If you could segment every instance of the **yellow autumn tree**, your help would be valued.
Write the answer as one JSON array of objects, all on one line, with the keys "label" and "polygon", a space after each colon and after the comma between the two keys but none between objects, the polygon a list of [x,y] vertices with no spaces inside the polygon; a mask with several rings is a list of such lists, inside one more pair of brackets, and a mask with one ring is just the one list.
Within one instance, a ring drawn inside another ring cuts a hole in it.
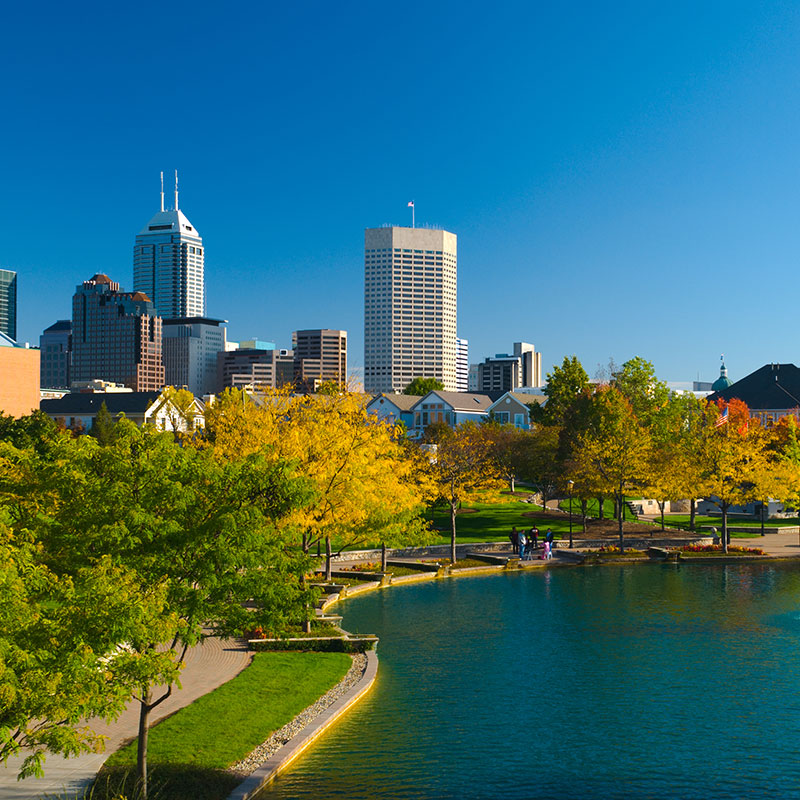
[{"label": "yellow autumn tree", "polygon": [[592,398],[593,411],[591,425],[579,438],[573,454],[576,478],[582,485],[598,494],[614,496],[619,510],[618,519],[619,547],[624,550],[623,513],[624,498],[628,490],[640,487],[647,482],[648,464],[651,449],[649,431],[638,420],[629,401],[614,387],[599,390]]},{"label": "yellow autumn tree", "polygon": [[775,487],[767,486],[768,458],[763,432],[758,419],[751,419],[746,404],[737,400],[732,400],[721,407],[709,402],[704,412],[704,420],[698,434],[697,462],[702,483],[706,493],[719,506],[722,516],[722,528],[721,539],[723,550],[727,553],[729,544],[728,521],[728,512],[731,506],[762,498],[762,493]]},{"label": "yellow autumn tree", "polygon": [[440,431],[435,452],[429,455],[429,472],[437,498],[447,503],[450,512],[451,530],[451,564],[457,560],[456,543],[456,517],[459,506],[483,490],[500,486],[503,470],[494,457],[492,440],[479,425],[472,422],[465,422],[454,429],[444,428]]},{"label": "yellow autumn tree", "polygon": [[422,543],[428,536],[421,515],[426,495],[424,471],[414,450],[405,445],[401,428],[386,422],[367,412],[363,395],[332,387],[328,392],[294,397],[280,391],[249,395],[243,392],[228,392],[212,408],[207,420],[209,439],[220,458],[233,459],[256,452],[286,460],[311,484],[312,500],[286,517],[284,524],[304,553],[324,544],[326,555],[326,577],[330,578],[332,550],[372,543],[394,546]]}]

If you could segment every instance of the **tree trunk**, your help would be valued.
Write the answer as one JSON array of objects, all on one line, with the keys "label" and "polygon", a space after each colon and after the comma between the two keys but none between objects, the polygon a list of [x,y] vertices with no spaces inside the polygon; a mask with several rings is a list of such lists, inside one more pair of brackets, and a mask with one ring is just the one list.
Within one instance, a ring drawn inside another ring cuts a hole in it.
[{"label": "tree trunk", "polygon": [[691,497],[690,502],[690,520],[689,527],[690,531],[694,532],[696,523],[696,499]]},{"label": "tree trunk", "polygon": [[604,498],[602,495],[597,497],[598,503],[598,519],[602,521],[604,518]]},{"label": "tree trunk", "polygon": [[[309,605],[307,602],[305,605],[306,615],[306,619],[304,619],[302,627],[304,632],[308,634],[312,633],[311,632],[311,620],[309,614]],[[307,576],[304,574],[302,577],[301,582],[304,587],[307,583]]]},{"label": "tree trunk", "polygon": [[623,504],[622,488],[615,498],[615,502],[620,512],[618,515],[618,529],[620,550],[624,553],[624,544],[623,521],[624,514],[621,511]]},{"label": "tree trunk", "polygon": [[765,511],[766,501],[762,501],[761,508],[761,530],[760,532],[761,536],[765,536]]},{"label": "tree trunk", "polygon": [[328,583],[332,580],[332,575],[331,562],[332,556],[330,535],[326,535],[325,539],[326,555],[326,559],[325,578]]},{"label": "tree trunk", "polygon": [[386,574],[387,571],[387,550],[385,542],[381,542],[381,571]]},{"label": "tree trunk", "polygon": [[450,515],[451,517],[451,564],[455,564],[456,560],[456,512],[457,504],[455,501],[451,501]]},{"label": "tree trunk", "polygon": [[728,504],[726,502],[721,503],[722,517],[722,537],[723,551],[728,554],[728,542],[727,519],[727,514]]},{"label": "tree trunk", "polygon": [[583,533],[586,534],[586,528],[587,508],[588,504],[586,499],[581,499],[582,528]]},{"label": "tree trunk", "polygon": [[515,490],[515,476],[510,474],[509,479],[510,490],[512,494],[513,494]]},{"label": "tree trunk", "polygon": [[139,791],[139,797],[143,800],[147,800],[148,777],[147,770],[147,759],[149,714],[151,709],[150,704],[150,692],[148,687],[142,687],[142,698],[140,702],[139,727],[138,733],[137,756],[137,776]]},{"label": "tree trunk", "polygon": [[666,500],[658,503],[660,509],[661,519],[661,530],[664,531],[665,529],[665,508]]}]

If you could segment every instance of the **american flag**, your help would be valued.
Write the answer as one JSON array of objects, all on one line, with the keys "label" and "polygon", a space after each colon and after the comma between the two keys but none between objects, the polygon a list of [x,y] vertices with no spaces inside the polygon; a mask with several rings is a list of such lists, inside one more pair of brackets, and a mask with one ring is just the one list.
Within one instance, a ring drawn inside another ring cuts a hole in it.
[{"label": "american flag", "polygon": [[406,207],[410,207],[413,208],[414,206],[414,202],[413,200],[408,202],[408,206]]},{"label": "american flag", "polygon": [[728,409],[729,408],[725,407],[721,414],[718,417],[715,423],[715,427],[720,427],[728,422]]}]

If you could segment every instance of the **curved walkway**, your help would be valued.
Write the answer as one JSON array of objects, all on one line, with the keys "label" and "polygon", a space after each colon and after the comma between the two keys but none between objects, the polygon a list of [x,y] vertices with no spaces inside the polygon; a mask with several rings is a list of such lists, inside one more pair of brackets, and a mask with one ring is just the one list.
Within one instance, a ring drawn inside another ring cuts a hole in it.
[{"label": "curved walkway", "polygon": [[[23,758],[10,759],[8,765],[0,768],[0,799],[5,800],[32,800],[46,794],[61,796],[66,792],[76,793],[89,784],[109,755],[138,734],[138,703],[132,702],[115,722],[109,724],[94,719],[94,730],[107,736],[105,752],[99,754],[91,753],[68,759],[49,754],[45,763],[45,777],[16,781],[16,775]],[[250,663],[252,656],[244,642],[210,638],[188,652],[181,680],[182,689],[174,688],[171,696],[151,712],[151,724],[169,715],[236,676]]]}]

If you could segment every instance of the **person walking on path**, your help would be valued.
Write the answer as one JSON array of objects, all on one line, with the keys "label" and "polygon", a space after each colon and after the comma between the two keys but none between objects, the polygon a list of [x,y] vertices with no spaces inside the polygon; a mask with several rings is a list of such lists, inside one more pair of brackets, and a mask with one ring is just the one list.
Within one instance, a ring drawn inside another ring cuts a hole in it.
[{"label": "person walking on path", "polygon": [[513,527],[509,537],[512,545],[512,554],[518,554],[519,546],[519,542],[518,533],[516,527]]}]

